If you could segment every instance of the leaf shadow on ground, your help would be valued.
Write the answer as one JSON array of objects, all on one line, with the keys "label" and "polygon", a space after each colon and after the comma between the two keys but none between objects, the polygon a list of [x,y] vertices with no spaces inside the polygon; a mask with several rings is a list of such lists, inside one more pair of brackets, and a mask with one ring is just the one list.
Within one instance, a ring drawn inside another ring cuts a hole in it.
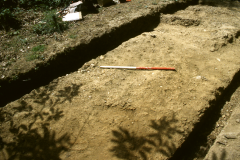
[{"label": "leaf shadow on ground", "polygon": [[163,117],[159,120],[152,120],[150,126],[149,124],[149,129],[154,130],[154,132],[150,134],[139,136],[135,133],[121,127],[120,126],[118,130],[113,130],[112,133],[114,138],[111,139],[111,142],[115,145],[109,151],[114,153],[112,154],[117,157],[122,159],[131,160],[144,159],[144,160],[148,159],[148,154],[155,152],[157,152],[167,157],[170,157],[175,152],[176,148],[175,144],[172,139],[175,134],[184,134],[182,131],[178,130],[176,126],[174,124],[178,122],[177,118],[176,120],[174,113],[171,118],[170,118],[166,116]]},{"label": "leaf shadow on ground", "polygon": [[[67,132],[57,136],[57,132],[50,127],[50,122],[57,121],[61,119],[64,115],[63,111],[56,106],[58,104],[62,104],[67,101],[71,102],[74,97],[78,94],[78,90],[81,85],[72,84],[66,88],[56,91],[57,84],[58,86],[58,81],[55,81],[47,87],[40,88],[32,92],[27,96],[17,101],[19,102],[10,109],[6,107],[0,109],[0,119],[2,123],[5,127],[0,126],[0,155],[1,159],[13,159],[26,160],[31,159],[40,160],[46,159],[59,160],[60,153],[68,150],[73,145],[70,140],[70,136]],[[4,130],[8,129],[8,132],[3,132]],[[30,104],[29,102],[33,102],[35,105]]]},{"label": "leaf shadow on ground", "polygon": [[211,158],[207,158],[206,160],[226,160],[226,158],[227,154],[225,149],[224,148],[221,152],[220,158],[215,152],[212,153]]}]

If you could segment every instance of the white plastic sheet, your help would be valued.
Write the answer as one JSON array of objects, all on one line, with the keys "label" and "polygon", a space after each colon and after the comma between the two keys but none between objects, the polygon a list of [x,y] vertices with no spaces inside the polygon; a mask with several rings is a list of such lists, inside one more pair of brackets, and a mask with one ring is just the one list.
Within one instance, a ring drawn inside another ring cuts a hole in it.
[{"label": "white plastic sheet", "polygon": [[71,21],[78,20],[82,19],[82,15],[81,12],[77,12],[75,13],[71,13],[67,14],[64,16],[63,17],[62,21]]}]

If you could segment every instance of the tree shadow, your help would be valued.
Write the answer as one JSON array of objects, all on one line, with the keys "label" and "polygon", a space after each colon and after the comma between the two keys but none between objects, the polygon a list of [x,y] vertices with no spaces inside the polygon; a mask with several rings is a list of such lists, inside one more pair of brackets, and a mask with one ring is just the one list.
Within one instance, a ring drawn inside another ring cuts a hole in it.
[{"label": "tree shadow", "polygon": [[[157,151],[168,157],[172,156],[176,150],[176,146],[175,145],[170,139],[172,139],[175,134],[183,134],[183,132],[177,129],[173,124],[178,122],[178,121],[175,117],[175,115],[174,114],[170,120],[168,120],[166,116],[165,116],[157,122],[153,120],[150,122],[153,123],[149,126],[152,128],[156,131],[156,133],[148,135],[149,137],[153,137],[155,140],[156,147]],[[168,138],[165,138],[166,137]]]},{"label": "tree shadow", "polygon": [[[72,102],[72,99],[78,94],[78,90],[81,85],[73,84],[60,90],[56,91],[58,81],[55,81],[55,83],[51,83],[48,87],[43,87],[36,90],[32,92],[27,96],[20,100],[18,100],[18,105],[12,107],[11,109],[7,108],[0,108],[0,119],[4,127],[0,127],[0,157],[10,160],[14,159],[25,160],[41,160],[45,159],[60,160],[60,155],[63,151],[67,151],[73,144],[70,140],[70,136],[67,132],[57,136],[55,129],[54,131],[50,126],[50,122],[60,120],[64,115],[63,111],[56,106],[57,104],[61,104],[67,101]],[[29,102],[32,102],[38,106],[34,106],[32,103],[30,104]],[[54,97],[53,93],[57,94]]]},{"label": "tree shadow", "polygon": [[119,126],[119,131],[112,131],[113,136],[114,134],[114,139],[111,139],[112,142],[116,144],[116,145],[109,151],[114,152],[114,156],[115,156],[122,159],[132,160],[139,159],[139,158],[140,157],[135,154],[140,154],[143,159],[147,159],[147,155],[146,154],[150,152],[152,149],[151,147],[147,146],[148,144],[153,145],[154,145],[154,142],[148,139],[147,139],[143,136],[135,136],[135,132],[129,133],[129,131],[120,127]]},{"label": "tree shadow", "polygon": [[142,136],[137,136],[136,133],[128,131],[129,130],[124,129],[121,127],[119,127],[119,130],[113,130],[112,133],[114,137],[110,140],[116,145],[109,150],[114,153],[112,154],[115,156],[119,158],[128,160],[143,159],[145,160],[148,159],[148,154],[152,153],[153,152],[158,152],[166,156],[166,157],[170,157],[175,152],[176,148],[176,147],[173,141],[171,140],[175,134],[182,134],[184,133],[179,130],[178,130],[174,124],[178,122],[177,118],[176,120],[174,113],[171,118],[165,116],[163,117],[159,120],[158,121],[152,120],[150,125],[148,126],[156,132]]},{"label": "tree shadow", "polygon": [[[58,121],[63,115],[62,111],[52,109],[52,114],[48,113],[38,112],[33,115],[30,111],[20,118],[31,117],[31,122],[27,124],[23,122],[19,123],[11,119],[10,124],[8,137],[5,137],[6,140],[3,140],[2,136],[0,136],[0,155],[5,159],[10,159],[8,160],[15,159],[24,160],[37,159],[35,160],[50,159],[56,160],[60,159],[59,156],[62,151],[67,151],[70,146],[72,145],[70,141],[70,135],[66,133],[59,137],[56,136],[56,132],[49,127],[48,120],[53,120]],[[26,108],[32,108],[29,104]],[[9,138],[12,139],[9,142]]]},{"label": "tree shadow", "polygon": [[227,154],[225,149],[222,150],[224,151],[222,151],[220,156],[219,159],[217,155],[214,151],[212,154],[211,158],[210,159],[208,158],[205,160],[226,160],[226,158]]},{"label": "tree shadow", "polygon": [[[43,89],[40,88],[32,92],[31,93],[29,97],[30,99],[34,99],[34,102],[39,104],[44,105],[48,102],[49,103],[48,105],[53,107],[57,104],[61,104],[65,102],[65,101],[72,102],[72,99],[76,96],[77,96],[79,92],[78,91],[81,86],[81,83],[80,85],[74,84],[69,85],[71,86],[64,87],[64,89],[56,91],[58,92],[56,93],[54,93],[54,91],[58,83],[55,80],[55,83],[51,83],[48,87],[44,87]],[[54,98],[51,98],[51,96],[54,96]]]}]

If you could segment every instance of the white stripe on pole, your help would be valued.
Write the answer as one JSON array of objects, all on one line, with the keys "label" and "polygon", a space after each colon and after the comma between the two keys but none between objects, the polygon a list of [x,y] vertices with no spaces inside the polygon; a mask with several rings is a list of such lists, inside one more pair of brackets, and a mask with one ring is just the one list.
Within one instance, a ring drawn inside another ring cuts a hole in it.
[{"label": "white stripe on pole", "polygon": [[135,69],[138,67],[126,66],[100,66],[100,68],[109,68],[122,69]]},{"label": "white stripe on pole", "polygon": [[176,72],[175,68],[171,67],[141,67],[127,66],[100,66],[100,68],[106,68],[121,69],[130,69],[145,70],[175,70]]}]

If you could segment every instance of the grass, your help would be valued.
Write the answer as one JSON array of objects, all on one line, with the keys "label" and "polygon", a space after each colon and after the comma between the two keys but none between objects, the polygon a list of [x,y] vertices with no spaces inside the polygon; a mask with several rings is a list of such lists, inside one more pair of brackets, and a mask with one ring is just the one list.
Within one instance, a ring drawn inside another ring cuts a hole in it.
[{"label": "grass", "polygon": [[69,38],[74,39],[78,36],[76,35],[70,35]]},{"label": "grass", "polygon": [[39,22],[33,26],[33,32],[42,35],[47,34],[51,34],[55,32],[57,32],[61,33],[65,30],[69,28],[69,23],[67,22],[62,22],[61,18],[59,18],[56,14],[57,10],[52,10],[44,13],[44,18]]},{"label": "grass", "polygon": [[45,45],[39,45],[33,48],[32,49],[31,51],[33,52],[28,53],[25,58],[26,58],[27,61],[30,61],[41,58],[44,59],[44,57],[39,55],[39,53],[44,52],[45,48],[46,48]]},{"label": "grass", "polygon": [[33,48],[32,49],[33,52],[36,53],[43,52],[45,49],[45,45],[39,45]]}]

